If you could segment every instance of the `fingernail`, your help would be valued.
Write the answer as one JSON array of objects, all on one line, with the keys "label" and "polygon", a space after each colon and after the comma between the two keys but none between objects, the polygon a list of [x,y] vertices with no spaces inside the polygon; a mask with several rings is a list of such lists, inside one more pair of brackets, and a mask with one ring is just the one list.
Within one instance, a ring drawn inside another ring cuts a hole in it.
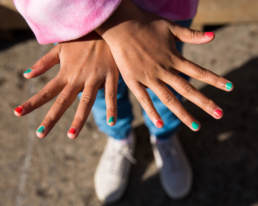
[{"label": "fingernail", "polygon": [[76,134],[76,129],[74,128],[69,128],[71,129],[67,132],[71,134]]},{"label": "fingernail", "polygon": [[157,123],[157,127],[160,128],[164,125],[163,124],[161,120],[158,120]]},{"label": "fingernail", "polygon": [[218,109],[217,108],[214,112],[214,113],[216,117],[220,117],[222,115],[222,111]]},{"label": "fingernail", "polygon": [[28,70],[23,73],[25,74],[29,73],[33,70],[29,69]]},{"label": "fingernail", "polygon": [[205,37],[212,38],[210,37],[214,37],[215,33],[214,35],[214,32],[205,32]]},{"label": "fingernail", "polygon": [[44,133],[45,127],[44,126],[40,126],[37,131],[39,133]]},{"label": "fingernail", "polygon": [[193,129],[196,130],[199,128],[199,124],[196,122],[192,122],[192,124],[191,124]]},{"label": "fingernail", "polygon": [[22,114],[23,108],[19,106],[19,107],[16,108],[15,111],[16,112],[20,114],[21,112]]},{"label": "fingernail", "polygon": [[108,121],[108,125],[109,123],[113,123],[115,120],[116,119],[112,116],[111,116]]},{"label": "fingernail", "polygon": [[231,82],[228,82],[228,84],[227,82],[225,86],[227,90],[231,90],[233,85]]}]

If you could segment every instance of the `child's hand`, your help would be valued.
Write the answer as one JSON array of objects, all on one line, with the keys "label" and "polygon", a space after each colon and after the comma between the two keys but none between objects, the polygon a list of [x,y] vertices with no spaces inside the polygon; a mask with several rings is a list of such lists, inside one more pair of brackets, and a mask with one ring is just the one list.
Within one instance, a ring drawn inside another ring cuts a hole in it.
[{"label": "child's hand", "polygon": [[111,51],[125,82],[135,95],[154,124],[157,125],[157,121],[159,116],[146,90],[146,87],[150,88],[170,110],[182,120],[187,126],[193,130],[197,130],[200,128],[193,122],[197,122],[187,111],[168,88],[165,86],[167,84],[174,88],[177,92],[191,101],[215,118],[219,119],[223,115],[222,111],[215,103],[200,92],[184,79],[177,74],[181,72],[189,76],[209,84],[226,91],[231,91],[234,87],[229,81],[193,63],[186,59],[177,52],[175,45],[175,40],[196,44],[208,43],[214,39],[214,34],[195,31],[182,27],[174,23],[149,13],[140,10],[129,0],[124,0],[114,14],[102,25],[96,31],[103,37],[110,47]]},{"label": "child's hand", "polygon": [[41,106],[58,95],[57,99],[47,114],[36,133],[38,137],[42,138],[46,136],[65,112],[67,108],[71,105],[79,93],[83,91],[81,98],[74,120],[68,133],[68,137],[72,139],[76,138],[81,130],[89,114],[95,100],[98,91],[101,87],[105,87],[105,93],[107,113],[107,122],[110,117],[114,117],[115,121],[108,124],[111,126],[115,124],[117,112],[117,102],[116,98],[117,94],[117,89],[119,74],[118,70],[108,46],[102,38],[97,33],[92,33],[77,40],[58,44],[47,54],[36,63],[32,68],[31,72],[25,73],[24,76],[29,79],[41,75],[56,64],[60,63],[61,68],[57,76],[50,81],[42,90],[15,110],[15,114],[18,116],[22,116]]}]

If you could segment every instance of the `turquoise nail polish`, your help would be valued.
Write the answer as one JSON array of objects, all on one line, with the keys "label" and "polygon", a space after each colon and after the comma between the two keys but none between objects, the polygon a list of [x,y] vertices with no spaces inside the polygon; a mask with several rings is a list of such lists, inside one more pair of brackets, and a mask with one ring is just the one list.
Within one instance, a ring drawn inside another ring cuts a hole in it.
[{"label": "turquoise nail polish", "polygon": [[44,128],[44,126],[40,126],[38,130],[36,131],[39,133],[44,133],[45,126]]},{"label": "turquoise nail polish", "polygon": [[225,86],[227,90],[231,90],[233,85],[231,84],[233,83],[228,82],[228,84],[227,82]]},{"label": "turquoise nail polish", "polygon": [[115,118],[114,120],[114,117],[110,117],[108,123],[110,123],[114,122]]},{"label": "turquoise nail polish", "polygon": [[191,124],[193,129],[197,130],[199,128],[199,124],[196,122],[192,122],[192,124]]},{"label": "turquoise nail polish", "polygon": [[28,70],[24,72],[24,74],[29,73],[33,70],[29,69]]}]

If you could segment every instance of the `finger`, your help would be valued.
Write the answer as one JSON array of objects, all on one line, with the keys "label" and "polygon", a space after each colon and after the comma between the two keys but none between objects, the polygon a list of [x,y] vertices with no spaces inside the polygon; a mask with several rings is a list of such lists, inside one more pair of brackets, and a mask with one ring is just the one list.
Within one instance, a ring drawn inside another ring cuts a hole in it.
[{"label": "finger", "polygon": [[31,68],[24,72],[24,77],[28,79],[38,76],[44,73],[55,65],[59,63],[59,54],[61,46],[60,45],[56,45],[53,49],[35,63]]},{"label": "finger", "polygon": [[164,124],[163,120],[162,119],[156,110],[150,97],[147,91],[145,86],[139,83],[133,83],[135,84],[128,85],[128,86],[137,99],[148,116],[153,123],[157,128],[162,128]]},{"label": "finger", "polygon": [[215,118],[218,119],[222,118],[223,114],[223,112],[221,108],[212,101],[212,100],[208,98],[193,86],[186,80],[178,75],[179,74],[174,74],[168,73],[168,74],[164,76],[162,80],[167,84],[171,86],[174,89],[180,94],[201,108],[209,114]]},{"label": "finger", "polygon": [[192,130],[194,131],[198,131],[200,129],[200,125],[196,119],[186,110],[180,102],[171,91],[167,88],[163,82],[153,82],[153,83],[150,89],[154,92],[163,103],[186,125]]},{"label": "finger", "polygon": [[215,33],[213,32],[205,32],[199,31],[184,27],[173,22],[172,21],[170,28],[171,31],[175,37],[175,40],[180,41],[187,43],[196,44],[200,44],[207,43],[211,41],[215,38]]},{"label": "finger", "polygon": [[117,114],[117,93],[118,77],[116,77],[112,74],[110,74],[109,76],[108,74],[105,84],[105,94],[106,108],[107,124],[110,126],[114,126],[116,122]]},{"label": "finger", "polygon": [[67,135],[70,139],[75,139],[79,134],[84,125],[84,124],[87,119],[93,105],[96,98],[99,86],[94,80],[89,80],[86,84],[84,88],[83,92],[81,96],[80,102],[72,124],[71,127],[68,132]]},{"label": "finger", "polygon": [[216,87],[225,91],[232,91],[234,87],[232,83],[228,80],[210,71],[199,66],[188,60],[183,57],[182,56],[182,60],[178,61],[177,60],[176,69],[185,74],[200,81],[201,81]]},{"label": "finger", "polygon": [[77,89],[69,85],[67,85],[59,95],[44,119],[37,131],[36,134],[39,138],[43,138],[44,137],[49,133],[56,123],[61,117],[64,113],[70,106],[72,104],[76,97],[79,92],[79,89]]},{"label": "finger", "polygon": [[65,85],[65,81],[64,83],[59,77],[56,77],[50,81],[42,90],[32,97],[27,101],[15,109],[14,112],[16,116],[23,116],[31,112],[44,104],[52,99],[61,92]]}]

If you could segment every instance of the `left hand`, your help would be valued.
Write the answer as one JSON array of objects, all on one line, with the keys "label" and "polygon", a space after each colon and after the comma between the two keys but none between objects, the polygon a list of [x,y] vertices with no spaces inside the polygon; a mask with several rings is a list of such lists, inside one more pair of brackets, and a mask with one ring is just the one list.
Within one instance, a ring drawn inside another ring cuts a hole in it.
[{"label": "left hand", "polygon": [[207,33],[199,31],[195,31],[181,26],[175,23],[151,13],[140,10],[131,0],[123,0],[118,8],[109,19],[96,29],[97,33],[100,34],[110,47],[113,56],[120,72],[125,82],[141,104],[154,125],[158,125],[160,117],[151,100],[146,90],[146,87],[151,89],[164,104],[186,125],[193,131],[198,131],[200,128],[200,124],[184,107],[171,91],[165,85],[169,85],[180,94],[201,108],[213,117],[219,120],[223,115],[223,111],[217,104],[203,94],[187,81],[177,74],[180,72],[225,91],[232,91],[233,85],[230,81],[212,72],[197,65],[183,57],[177,50],[175,45],[175,41],[180,41],[188,43],[197,44],[207,43],[213,40],[215,36],[211,31]]}]

